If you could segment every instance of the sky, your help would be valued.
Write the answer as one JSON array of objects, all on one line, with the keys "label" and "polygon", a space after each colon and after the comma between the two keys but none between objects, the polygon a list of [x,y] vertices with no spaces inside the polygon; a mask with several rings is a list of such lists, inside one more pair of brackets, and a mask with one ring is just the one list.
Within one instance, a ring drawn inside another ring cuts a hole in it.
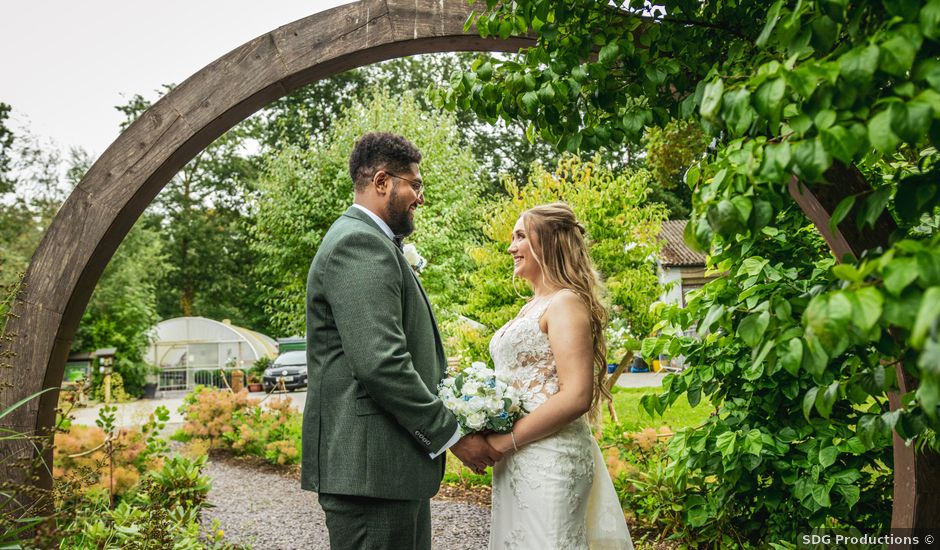
[{"label": "sky", "polygon": [[256,37],[285,24],[344,3],[349,0],[277,0],[269,2],[254,0],[162,0],[154,3],[137,0],[3,0],[0,12],[0,102],[12,105],[12,129],[24,129],[44,141],[50,140],[63,150],[79,146],[96,158],[117,138],[123,115],[113,108],[137,93],[153,101],[163,84],[177,84],[222,55]]}]

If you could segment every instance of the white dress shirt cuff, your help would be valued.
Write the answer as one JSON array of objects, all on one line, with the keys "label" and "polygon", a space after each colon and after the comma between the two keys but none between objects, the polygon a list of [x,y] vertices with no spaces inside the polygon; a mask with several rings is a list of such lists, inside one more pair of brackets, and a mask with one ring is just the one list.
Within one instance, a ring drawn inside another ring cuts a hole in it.
[{"label": "white dress shirt cuff", "polygon": [[430,456],[431,460],[436,458],[459,441],[461,437],[461,431],[459,425],[454,434],[450,439],[440,450],[435,453],[431,453]]}]

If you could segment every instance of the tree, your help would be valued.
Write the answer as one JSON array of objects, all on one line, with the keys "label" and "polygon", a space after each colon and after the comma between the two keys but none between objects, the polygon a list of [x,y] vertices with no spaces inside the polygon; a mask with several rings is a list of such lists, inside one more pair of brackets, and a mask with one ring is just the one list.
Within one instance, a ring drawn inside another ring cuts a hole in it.
[{"label": "tree", "polygon": [[[474,57],[469,53],[419,55],[392,60],[348,71],[310,84],[274,102],[248,121],[252,135],[257,136],[265,150],[279,150],[292,145],[304,149],[325,140],[332,124],[345,109],[368,100],[373,89],[384,88],[392,98],[410,92],[423,109],[431,109],[434,94],[428,95],[426,89],[436,90],[451,78],[454,66],[466,66]],[[455,114],[460,143],[472,150],[480,166],[480,175],[487,183],[491,192],[502,192],[499,182],[500,174],[507,173],[518,181],[526,181],[528,169],[534,161],[554,162],[557,155],[551,147],[541,142],[529,142],[521,132],[495,119],[482,119],[470,110],[457,110]]]},{"label": "tree", "polygon": [[[664,206],[646,201],[651,174],[643,170],[617,174],[600,164],[599,156],[588,162],[569,155],[560,160],[552,173],[536,164],[530,172],[530,179],[523,186],[509,178],[504,179],[507,196],[493,198],[487,206],[483,224],[484,241],[470,250],[473,266],[469,274],[470,285],[467,302],[461,310],[468,317],[483,324],[486,336],[511,319],[525,302],[522,296],[529,293],[524,282],[512,280],[512,258],[507,252],[513,227],[523,211],[534,206],[559,201],[567,202],[586,228],[592,262],[604,278],[611,318],[623,318],[635,333],[646,335],[658,319],[650,316],[650,306],[659,296],[660,290],[654,265],[650,258],[659,248],[657,234],[665,213]],[[452,341],[457,353],[472,361],[484,359],[488,354],[477,335],[457,332],[463,336]]]},{"label": "tree", "polygon": [[12,190],[13,186],[11,182],[7,179],[7,173],[9,172],[11,163],[11,153],[14,137],[12,132],[7,126],[7,122],[11,108],[8,104],[0,102],[0,196]]},{"label": "tree", "polygon": [[[654,7],[636,2],[611,4],[586,0],[561,4],[540,0],[509,3],[491,2],[474,20],[482,35],[536,32],[538,44],[524,52],[522,63],[489,62],[462,76],[445,95],[444,103],[528,123],[529,133],[570,151],[637,140],[647,125],[664,126],[674,119],[689,119],[704,129],[715,145],[685,171],[685,183],[694,190],[692,222],[687,226],[687,241],[712,252],[715,268],[731,270],[746,289],[739,297],[721,297],[722,280],[705,288],[691,311],[666,313],[668,337],[651,340],[645,352],[687,353],[694,365],[680,377],[668,379],[665,395],[645,403],[657,412],[681,395],[717,398],[720,415],[705,429],[675,440],[673,449],[691,475],[712,473],[727,491],[697,494],[685,501],[686,520],[693,525],[731,523],[743,540],[765,544],[810,526],[865,521],[868,512],[851,489],[829,492],[852,476],[844,461],[855,455],[876,459],[893,430],[906,441],[939,448],[940,408],[940,342],[935,331],[940,303],[940,238],[936,233],[940,188],[936,149],[940,136],[940,4],[936,1],[849,2],[841,0],[786,2],[668,0]],[[770,261],[765,253],[782,232],[788,241],[810,230],[802,216],[794,223],[788,186],[793,176],[818,193],[856,186],[833,211],[832,226],[849,232],[892,234],[884,249],[869,250],[864,257],[802,266],[803,256]],[[768,419],[770,401],[742,403],[779,382],[788,390],[774,394],[777,406],[803,412],[802,425],[784,438]],[[803,452],[805,471],[755,468],[754,461],[770,460],[784,446]],[[898,367],[898,376],[917,376],[920,385],[902,397],[900,409],[890,410],[886,392],[899,388],[886,364]],[[767,290],[782,289],[796,272],[817,283],[804,294],[782,292],[776,300]],[[801,505],[761,523],[783,492]],[[837,444],[842,426],[858,436]],[[699,328],[699,338],[679,336],[689,326]],[[749,505],[731,506],[730,494]],[[713,544],[728,534],[716,529]],[[832,428],[821,440],[814,430]],[[707,376],[720,364],[723,376]]]},{"label": "tree", "polygon": [[[257,173],[256,160],[249,152],[249,143],[256,138],[250,125],[241,124],[229,131],[200,153],[178,173],[156,199],[141,223],[157,225],[171,269],[157,274],[159,318],[197,315],[217,319],[231,319],[233,323],[265,332],[271,328],[260,308],[261,299],[256,290],[258,286],[252,277],[255,258],[250,252],[247,240],[251,221],[244,206],[244,197],[251,192]],[[125,105],[116,107],[127,116],[126,126],[149,106],[151,102],[136,94]]]},{"label": "tree", "polygon": [[[5,295],[15,291],[42,236],[65,197],[68,190],[61,178],[62,161],[57,149],[50,144],[42,142],[26,130],[19,131],[14,140],[12,131],[0,125],[0,134],[7,132],[2,154],[4,158],[6,173],[0,172],[0,177],[9,188],[4,192],[0,192],[0,285]],[[81,152],[72,151],[72,163]]]},{"label": "tree", "polygon": [[429,262],[420,277],[439,316],[448,317],[467,297],[465,275],[471,266],[464,247],[473,242],[478,221],[482,214],[480,197],[482,188],[473,156],[458,142],[456,124],[452,116],[422,109],[415,97],[409,94],[393,97],[383,88],[377,88],[370,100],[352,106],[332,126],[327,138],[308,149],[291,147],[270,156],[252,203],[254,220],[252,248],[260,258],[257,269],[264,284],[265,310],[280,333],[302,334],[304,330],[304,299],[309,265],[324,235],[334,220],[348,208],[353,199],[352,184],[348,174],[348,156],[356,139],[367,131],[392,131],[407,136],[422,152],[421,172],[427,185],[425,205],[418,210],[415,232],[409,239]]},{"label": "tree", "polygon": [[158,232],[145,224],[136,224],[127,235],[106,268],[95,289],[84,313],[72,346],[73,351],[89,351],[106,347],[117,348],[115,370],[122,376],[125,390],[132,396],[142,396],[146,372],[143,355],[150,342],[150,331],[158,321],[157,308],[157,278],[153,275],[163,273],[171,268],[162,249],[163,245]]}]

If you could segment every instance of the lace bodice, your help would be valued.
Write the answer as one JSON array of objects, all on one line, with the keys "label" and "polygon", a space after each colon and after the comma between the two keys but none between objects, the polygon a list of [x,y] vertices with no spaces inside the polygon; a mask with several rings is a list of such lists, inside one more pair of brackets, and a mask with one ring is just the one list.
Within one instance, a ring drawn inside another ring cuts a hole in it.
[{"label": "lace bodice", "polygon": [[489,349],[497,374],[505,377],[509,383],[523,393],[523,405],[529,413],[542,404],[559,390],[555,358],[550,347],[547,334],[541,331],[539,321],[551,302],[551,296],[532,301],[520,311],[519,315],[500,328],[494,335],[489,344]]}]

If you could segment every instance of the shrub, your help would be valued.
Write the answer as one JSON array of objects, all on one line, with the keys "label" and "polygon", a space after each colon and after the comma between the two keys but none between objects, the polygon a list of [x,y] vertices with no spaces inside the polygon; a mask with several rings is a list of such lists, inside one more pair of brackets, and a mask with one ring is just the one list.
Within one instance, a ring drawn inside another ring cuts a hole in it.
[{"label": "shrub", "polygon": [[228,445],[222,436],[234,430],[233,416],[236,412],[257,406],[260,400],[249,398],[247,390],[243,390],[237,394],[227,390],[215,389],[210,389],[203,386],[197,386],[194,391],[187,395],[181,408],[186,421],[182,429],[184,434],[191,437],[197,437],[209,440],[210,448]]},{"label": "shrub", "polygon": [[[112,402],[125,402],[130,401],[134,398],[125,391],[123,378],[121,374],[114,371],[111,375],[111,386],[110,397]],[[93,399],[100,402],[105,402],[103,376],[94,387],[93,392]]]},{"label": "shrub", "polygon": [[232,422],[233,430],[224,434],[223,438],[227,441],[233,450],[241,454],[248,454],[263,457],[276,464],[295,463],[299,458],[299,452],[290,434],[289,423],[293,417],[299,418],[290,398],[285,397],[269,401],[266,409],[259,406],[254,406],[234,412]]},{"label": "shrub", "polygon": [[274,464],[296,464],[300,459],[301,418],[290,399],[285,397],[268,401],[265,407],[260,406],[260,400],[249,398],[247,390],[236,393],[226,390],[208,389],[199,386],[195,391],[185,397],[183,410],[186,421],[177,439],[188,439],[191,445],[200,440],[206,441],[206,449],[226,448],[237,454],[258,456]]},{"label": "shrub", "polygon": [[164,461],[161,468],[148,473],[146,490],[137,495],[137,501],[144,504],[155,504],[170,509],[177,507],[182,507],[187,510],[196,509],[201,509],[206,502],[211,485],[209,478],[200,474],[207,460],[207,456],[203,455],[193,458],[176,455]]},{"label": "shrub", "polygon": [[99,426],[72,425],[68,431],[57,433],[55,439],[53,474],[57,480],[77,484],[84,491],[106,495],[110,493],[119,498],[131,491],[137,484],[143,474],[152,469],[160,466],[162,462],[161,452],[165,450],[165,444],[157,437],[169,412],[162,408],[141,429],[133,428],[113,431],[110,441],[108,437],[109,431]]}]

